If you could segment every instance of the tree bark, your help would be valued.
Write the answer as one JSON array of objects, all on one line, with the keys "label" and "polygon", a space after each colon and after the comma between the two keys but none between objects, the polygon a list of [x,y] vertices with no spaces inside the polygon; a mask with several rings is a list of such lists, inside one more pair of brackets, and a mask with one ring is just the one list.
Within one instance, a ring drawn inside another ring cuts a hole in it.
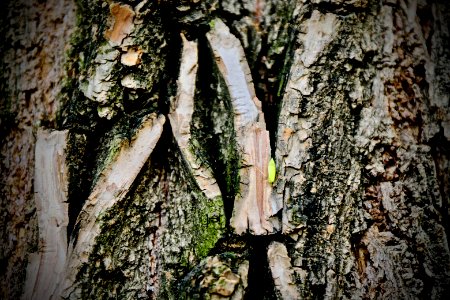
[{"label": "tree bark", "polygon": [[[180,299],[443,299],[450,290],[449,212],[450,196],[450,9],[444,0],[319,0],[93,1],[8,1],[0,22],[1,52],[0,116],[1,154],[1,299]],[[268,178],[270,158],[275,159],[276,178],[273,183]]]}]

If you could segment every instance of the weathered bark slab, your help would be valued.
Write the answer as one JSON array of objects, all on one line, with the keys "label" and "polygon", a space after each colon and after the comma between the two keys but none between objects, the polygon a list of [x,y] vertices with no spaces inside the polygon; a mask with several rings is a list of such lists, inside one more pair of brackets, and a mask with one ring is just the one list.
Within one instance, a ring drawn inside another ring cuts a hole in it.
[{"label": "weathered bark slab", "polygon": [[157,118],[155,114],[151,114],[144,119],[140,127],[133,138],[130,145],[124,143],[118,154],[109,165],[105,169],[86,202],[78,218],[76,226],[80,229],[75,239],[71,241],[69,248],[69,255],[66,272],[66,278],[62,285],[62,296],[73,298],[78,298],[75,282],[77,274],[84,263],[88,262],[90,254],[100,231],[99,216],[125,197],[131,185],[152,152],[161,135],[165,119],[162,115]]},{"label": "weathered bark slab", "polygon": [[[134,6],[117,2],[108,2],[109,7],[103,6],[102,1],[86,4],[86,14],[92,14],[96,26],[105,29],[91,31],[91,27],[81,29],[86,30],[92,38],[84,42],[89,43],[92,47],[82,46],[79,55],[81,60],[88,56],[93,58],[79,70],[81,74],[79,85],[82,92],[89,100],[90,104],[98,108],[93,112],[102,118],[111,119],[124,109],[124,101],[135,99],[144,91],[149,92],[160,79],[166,63],[167,55],[165,30],[162,28],[160,11],[157,3],[141,2]],[[108,13],[107,20],[97,15],[100,11]],[[77,114],[81,111],[72,111],[73,114]],[[87,38],[79,36],[80,41]],[[128,68],[131,66],[138,66],[138,68]],[[153,18],[147,18],[151,14]]]},{"label": "weathered bark slab", "polygon": [[245,58],[244,52],[238,39],[230,33],[229,29],[220,19],[213,21],[212,29],[207,33],[207,37],[214,54],[218,68],[226,83],[230,94],[235,115],[234,120],[237,141],[241,158],[240,175],[240,193],[235,199],[233,213],[230,223],[238,234],[242,234],[248,231],[257,235],[272,233],[278,231],[278,220],[273,217],[281,207],[271,197],[272,188],[267,179],[267,170],[270,159],[270,145],[269,134],[266,128],[260,101],[256,98],[249,67]]},{"label": "weathered bark slab", "polygon": [[54,295],[58,281],[64,273],[66,260],[67,244],[68,206],[67,201],[68,179],[68,173],[65,150],[67,142],[68,131],[52,131],[40,129],[37,134],[35,153],[35,163],[34,188],[39,230],[39,252],[30,255],[26,284],[22,299],[51,299]]},{"label": "weathered bark slab", "polygon": [[222,299],[239,300],[244,299],[245,293],[248,286],[248,280],[249,262],[241,257],[222,254],[223,255],[210,256],[201,261],[180,283],[180,295],[177,295],[182,299],[195,299],[209,296],[212,299]]},{"label": "weathered bark slab", "polygon": [[178,79],[178,89],[177,94],[171,107],[169,118],[174,136],[182,153],[183,157],[191,171],[199,187],[208,198],[220,197],[221,193],[218,185],[212,174],[211,170],[199,163],[200,159],[195,155],[190,142],[191,136],[191,123],[194,110],[194,99],[198,65],[198,46],[196,41],[189,41],[182,35],[183,46],[180,67],[180,73]]},{"label": "weathered bark slab", "polygon": [[267,254],[269,266],[271,271],[275,286],[276,290],[280,293],[282,299],[300,299],[300,295],[297,289],[296,284],[293,278],[294,272],[292,268],[291,261],[287,251],[286,246],[281,243],[277,242],[273,242],[269,245]]},{"label": "weathered bark slab", "polygon": [[[299,216],[298,205],[293,204],[308,181],[306,177],[308,164],[311,160],[310,150],[312,152],[314,130],[323,130],[323,124],[328,117],[326,109],[318,109],[312,113],[302,116],[300,109],[301,103],[306,102],[305,98],[312,94],[314,90],[311,84],[311,71],[309,67],[318,60],[339,29],[339,21],[333,13],[323,14],[314,9],[311,18],[302,23],[305,32],[298,35],[304,46],[304,49],[297,49],[294,54],[292,67],[290,72],[291,76],[287,84],[280,114],[277,141],[277,161],[280,168],[280,180],[277,186],[277,193],[284,205],[282,220],[282,231],[286,234],[297,231],[304,226],[303,218]],[[316,188],[312,185],[309,190],[313,196],[316,192]],[[321,106],[328,109],[329,105],[323,103]],[[289,189],[289,193],[284,192],[285,188]],[[292,184],[292,188],[286,186]],[[322,89],[326,87],[321,84]]]},{"label": "weathered bark slab", "polygon": [[[280,170],[276,187],[278,196],[283,199],[283,213],[282,232],[296,240],[294,245],[288,245],[296,280],[301,296],[307,298],[421,298],[429,294],[434,300],[444,296],[449,287],[450,254],[448,247],[443,200],[446,194],[439,188],[435,161],[433,155],[436,140],[448,142],[443,138],[448,107],[442,107],[443,92],[436,98],[434,85],[449,85],[436,77],[434,65],[438,63],[441,74],[448,72],[448,67],[443,67],[441,60],[448,61],[448,56],[437,57],[430,54],[441,51],[439,44],[430,41],[449,35],[438,30],[442,25],[437,7],[412,2],[398,6],[389,4],[348,6],[323,11],[319,6],[309,10],[305,7],[299,7],[299,35],[300,47],[295,51],[279,117],[276,160]],[[357,14],[351,9],[362,9]],[[435,19],[428,18],[431,11]]]}]

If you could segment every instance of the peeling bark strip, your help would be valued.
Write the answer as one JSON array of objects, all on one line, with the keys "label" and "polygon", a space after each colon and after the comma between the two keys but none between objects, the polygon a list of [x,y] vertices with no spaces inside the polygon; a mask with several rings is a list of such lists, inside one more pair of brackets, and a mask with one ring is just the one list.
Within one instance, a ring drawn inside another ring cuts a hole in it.
[{"label": "peeling bark strip", "polygon": [[183,47],[181,61],[180,72],[178,80],[178,91],[174,103],[172,103],[171,111],[169,115],[169,118],[174,136],[182,153],[184,160],[186,161],[194,176],[198,185],[208,198],[213,198],[221,196],[219,187],[210,170],[197,163],[198,159],[195,154],[191,151],[189,142],[191,138],[191,132],[190,128],[194,107],[195,84],[196,80],[198,65],[198,53],[197,42],[193,41],[188,41],[182,34]]},{"label": "peeling bark strip", "polygon": [[234,125],[236,132],[236,138],[240,148],[241,162],[240,176],[241,180],[239,196],[235,200],[233,214],[230,223],[238,235],[244,233],[248,230],[253,234],[259,235],[272,233],[278,230],[279,225],[277,218],[272,218],[278,211],[280,206],[271,199],[272,188],[267,179],[267,168],[270,158],[270,148],[269,133],[265,129],[266,127],[260,101],[256,98],[249,67],[242,47],[238,39],[230,33],[229,29],[222,21],[217,19],[213,24],[213,28],[207,33],[207,37],[214,54],[219,70],[224,78],[229,90],[235,115]]},{"label": "peeling bark strip", "polygon": [[269,265],[275,285],[275,287],[281,295],[282,299],[300,299],[300,295],[296,287],[295,283],[293,279],[294,272],[291,265],[291,259],[288,254],[286,247],[282,243],[276,242],[272,242],[268,248],[268,259]]},{"label": "peeling bark strip", "polygon": [[236,130],[249,125],[259,122],[261,125],[265,125],[264,118],[262,115],[260,101],[256,98],[250,70],[245,57],[243,49],[238,39],[232,34],[227,26],[221,20],[216,19],[213,24],[213,28],[207,33],[207,37],[215,56],[219,69],[223,76],[231,94],[233,107],[236,114],[235,123]]},{"label": "peeling bark strip", "polygon": [[80,229],[76,241],[72,239],[69,249],[69,258],[67,266],[65,281],[62,286],[63,290],[63,297],[78,298],[75,283],[76,276],[80,269],[83,263],[88,262],[89,256],[95,244],[95,240],[100,232],[100,215],[125,197],[130,187],[143,166],[148,159],[160,137],[163,129],[163,125],[165,121],[165,117],[161,115],[156,118],[156,114],[151,114],[143,120],[142,124],[135,135],[130,146],[125,143],[119,153],[113,161],[110,166],[106,167],[84,206],[77,221],[77,225]]},{"label": "peeling bark strip", "polygon": [[27,271],[25,291],[22,299],[50,299],[54,294],[58,279],[63,275],[66,261],[67,242],[68,208],[67,199],[68,181],[65,151],[68,131],[60,131],[38,130],[35,152],[35,177],[34,185],[39,231],[39,252],[31,254]]}]

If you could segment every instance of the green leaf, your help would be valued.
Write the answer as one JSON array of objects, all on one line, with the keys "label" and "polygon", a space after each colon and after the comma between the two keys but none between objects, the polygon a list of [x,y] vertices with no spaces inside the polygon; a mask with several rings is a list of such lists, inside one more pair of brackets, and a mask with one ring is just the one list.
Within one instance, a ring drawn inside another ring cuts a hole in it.
[{"label": "green leaf", "polygon": [[269,183],[273,183],[275,181],[276,173],[276,167],[275,162],[273,158],[270,159],[268,166],[268,179]]}]

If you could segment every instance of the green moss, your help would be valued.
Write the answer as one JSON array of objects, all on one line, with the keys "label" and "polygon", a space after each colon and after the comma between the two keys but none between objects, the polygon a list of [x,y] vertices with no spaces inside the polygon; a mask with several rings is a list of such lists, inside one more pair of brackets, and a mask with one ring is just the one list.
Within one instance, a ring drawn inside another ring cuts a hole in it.
[{"label": "green moss", "polygon": [[[195,258],[194,263],[195,263],[207,256],[210,251],[214,248],[217,242],[224,233],[225,231],[225,224],[226,222],[223,207],[223,202],[221,197],[217,197],[213,199],[206,198],[197,183],[192,173],[190,167],[183,162],[180,166],[182,169],[183,177],[188,180],[188,186],[193,189],[192,194],[193,207],[187,210],[193,215],[190,221],[192,222],[192,226],[190,234],[192,235],[192,245],[184,250],[183,251],[181,265],[187,268],[193,268],[192,259],[188,259],[193,255]],[[191,142],[191,146],[197,144],[197,142]],[[195,158],[202,160],[200,155]]]},{"label": "green moss", "polygon": [[224,232],[225,228],[225,218],[224,213],[222,207],[223,206],[221,197],[217,197],[214,199],[207,199],[203,197],[201,205],[203,206],[199,217],[200,222],[199,227],[199,234],[195,243],[195,252],[199,259],[202,259],[207,256],[211,249],[213,249],[217,242]]}]

